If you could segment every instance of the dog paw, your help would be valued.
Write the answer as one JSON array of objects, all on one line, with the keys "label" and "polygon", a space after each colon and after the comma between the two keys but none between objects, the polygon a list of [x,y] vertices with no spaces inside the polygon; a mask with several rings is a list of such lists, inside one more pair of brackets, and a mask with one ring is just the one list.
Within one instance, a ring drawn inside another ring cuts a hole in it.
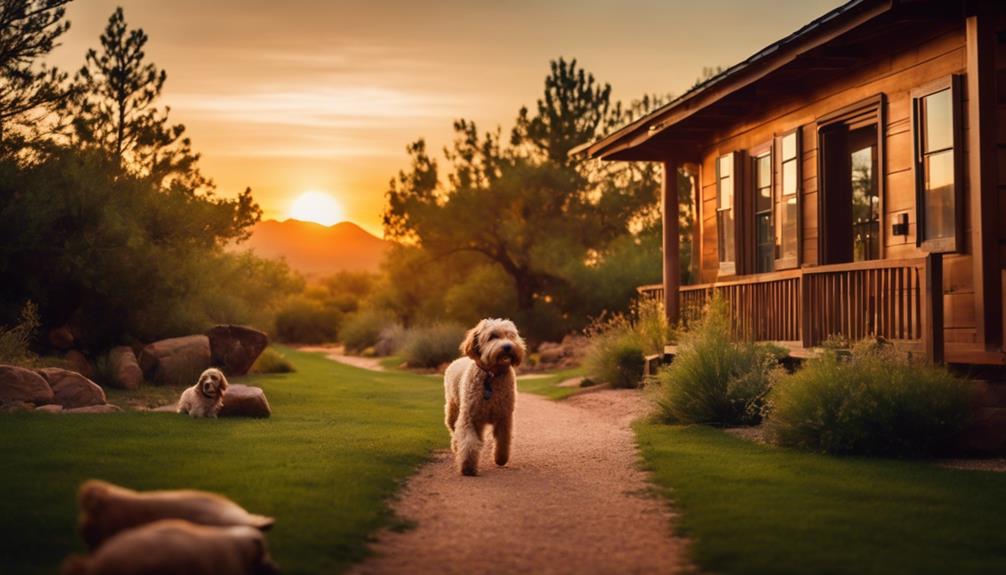
[{"label": "dog paw", "polygon": [[461,468],[461,474],[465,476],[477,476],[477,469],[474,467],[465,466]]}]

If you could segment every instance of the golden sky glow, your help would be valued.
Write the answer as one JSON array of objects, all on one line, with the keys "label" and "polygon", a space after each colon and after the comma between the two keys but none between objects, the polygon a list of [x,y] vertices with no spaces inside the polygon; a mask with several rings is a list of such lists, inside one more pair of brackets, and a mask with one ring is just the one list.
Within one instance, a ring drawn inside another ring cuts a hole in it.
[{"label": "golden sky glow", "polygon": [[342,205],[331,195],[323,192],[308,191],[295,198],[288,212],[286,217],[302,221],[314,222],[329,226],[333,225],[345,219],[345,215]]},{"label": "golden sky glow", "polygon": [[98,46],[98,37],[115,5],[123,5],[129,26],[143,28],[150,36],[146,55],[169,73],[163,103],[171,106],[173,120],[186,124],[196,149],[203,153],[202,169],[217,182],[219,195],[232,196],[250,185],[267,218],[285,218],[294,199],[306,190],[329,190],[345,210],[345,217],[380,235],[380,215],[388,182],[407,162],[404,145],[423,135],[435,151],[449,142],[453,118],[472,118],[485,130],[501,123],[507,131],[520,105],[534,106],[552,57],[575,57],[600,79],[613,85],[615,97],[628,100],[653,92],[681,92],[693,83],[704,66],[732,64],[837,5],[840,0],[688,1],[650,0],[477,1],[407,2],[403,1],[213,0],[76,0],[67,11],[73,27],[49,60],[72,72],[81,66],[87,48]]}]

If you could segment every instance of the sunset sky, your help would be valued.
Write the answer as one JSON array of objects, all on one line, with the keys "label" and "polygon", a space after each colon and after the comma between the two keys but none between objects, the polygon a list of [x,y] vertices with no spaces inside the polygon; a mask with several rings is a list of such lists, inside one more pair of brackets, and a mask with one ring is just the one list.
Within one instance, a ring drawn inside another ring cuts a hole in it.
[{"label": "sunset sky", "polygon": [[521,104],[532,106],[541,91],[550,58],[574,57],[600,80],[611,83],[615,98],[629,100],[647,93],[680,93],[694,82],[704,66],[731,65],[841,3],[837,0],[763,1],[571,0],[539,1],[445,1],[175,0],[76,0],[67,11],[73,26],[49,61],[72,71],[80,67],[88,47],[95,47],[109,15],[120,4],[131,27],[141,27],[150,35],[147,57],[169,73],[162,103],[171,106],[173,121],[185,123],[202,160],[203,171],[216,180],[220,195],[233,195],[250,185],[267,218],[288,218],[298,197],[308,192],[326,193],[340,203],[344,216],[380,236],[380,214],[388,180],[406,164],[405,144],[423,135],[437,151],[450,139],[453,118],[473,118],[483,130],[501,124],[506,131]]}]

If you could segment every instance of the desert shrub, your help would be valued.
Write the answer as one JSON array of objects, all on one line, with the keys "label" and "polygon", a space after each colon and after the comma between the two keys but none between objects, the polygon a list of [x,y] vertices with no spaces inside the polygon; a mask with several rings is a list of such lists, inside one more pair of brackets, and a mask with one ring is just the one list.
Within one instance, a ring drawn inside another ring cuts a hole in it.
[{"label": "desert shrub", "polygon": [[403,326],[396,323],[387,326],[381,329],[374,347],[375,354],[379,356],[386,356],[393,355],[401,349],[407,332]]},{"label": "desert shrub", "polygon": [[769,397],[768,431],[770,437],[780,444],[833,453],[915,456],[938,453],[948,448],[967,422],[969,411],[967,382],[954,376],[942,368],[912,362],[895,352],[892,345],[863,342],[853,347],[851,355],[829,348],[819,357],[809,360],[801,370],[779,382]]},{"label": "desert shrub", "polygon": [[441,323],[423,327],[413,328],[407,331],[399,351],[408,366],[418,368],[435,368],[440,365],[451,361],[459,356],[459,346],[465,334],[465,327],[459,324]]},{"label": "desert shrub", "polygon": [[644,357],[649,354],[661,353],[664,347],[674,336],[673,331],[667,322],[661,303],[651,299],[635,302],[629,316],[619,314],[596,322],[587,330],[588,346],[584,361],[587,373],[599,381],[618,387],[636,387],[642,382]]},{"label": "desert shrub", "polygon": [[273,347],[269,346],[261,353],[252,366],[250,370],[251,373],[265,374],[286,373],[291,373],[296,371],[295,367],[284,355]]},{"label": "desert shrub", "polygon": [[275,322],[277,339],[284,342],[297,343],[322,343],[336,341],[342,316],[338,309],[326,307],[316,301],[304,298],[299,298],[291,301],[277,313]]},{"label": "desert shrub", "polygon": [[29,301],[22,307],[18,323],[10,327],[0,326],[0,363],[27,366],[35,364],[36,357],[30,348],[40,323],[36,305]]},{"label": "desert shrub", "polygon": [[105,388],[118,386],[116,381],[114,368],[108,354],[104,354],[94,359],[91,380]]},{"label": "desert shrub", "polygon": [[659,380],[660,388],[657,399],[661,417],[666,421],[688,423],[702,423],[720,425],[752,425],[760,422],[765,398],[775,380],[780,376],[781,372],[774,348],[765,345],[735,341],[731,336],[729,311],[726,302],[715,298],[703,319],[684,335],[675,358],[669,368],[662,370]]},{"label": "desert shrub", "polygon": [[388,312],[376,309],[362,309],[346,318],[339,332],[339,339],[345,346],[348,351],[359,352],[376,345],[383,329],[395,323],[394,317]]}]

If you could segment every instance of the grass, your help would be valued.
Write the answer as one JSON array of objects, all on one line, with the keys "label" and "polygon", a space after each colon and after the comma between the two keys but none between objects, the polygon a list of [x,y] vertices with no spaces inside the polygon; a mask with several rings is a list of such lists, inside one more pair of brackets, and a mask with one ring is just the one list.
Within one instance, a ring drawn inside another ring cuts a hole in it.
[{"label": "grass", "polygon": [[[0,517],[0,561],[4,573],[53,573],[66,554],[84,550],[75,533],[75,490],[84,479],[96,477],[138,489],[200,488],[225,494],[254,512],[275,516],[278,521],[268,537],[271,550],[285,573],[336,573],[365,556],[367,536],[380,526],[394,524],[386,502],[434,447],[447,444],[441,418],[441,389],[437,380],[399,372],[379,373],[337,364],[318,355],[282,349],[299,371],[293,374],[250,377],[241,382],[264,387],[274,412],[272,419],[194,420],[172,414],[132,412],[92,416],[6,415],[0,419]],[[127,398],[125,391],[112,394],[112,402]],[[150,388],[156,393],[170,393],[162,388]]]},{"label": "grass", "polygon": [[928,573],[1001,573],[1006,563],[1006,533],[1001,526],[1006,512],[1006,476],[998,473],[944,469],[925,462],[835,457],[753,444],[709,427],[637,423],[636,432],[647,466],[654,472],[657,485],[672,499],[679,514],[675,524],[692,542],[692,557],[703,571],[726,574],[843,573],[869,574]]},{"label": "grass", "polygon": [[549,373],[542,377],[531,378],[518,376],[518,390],[543,396],[555,400],[563,399],[581,390],[581,387],[557,387],[558,383],[571,378],[585,376],[586,370],[582,367],[574,367],[563,370]]}]

